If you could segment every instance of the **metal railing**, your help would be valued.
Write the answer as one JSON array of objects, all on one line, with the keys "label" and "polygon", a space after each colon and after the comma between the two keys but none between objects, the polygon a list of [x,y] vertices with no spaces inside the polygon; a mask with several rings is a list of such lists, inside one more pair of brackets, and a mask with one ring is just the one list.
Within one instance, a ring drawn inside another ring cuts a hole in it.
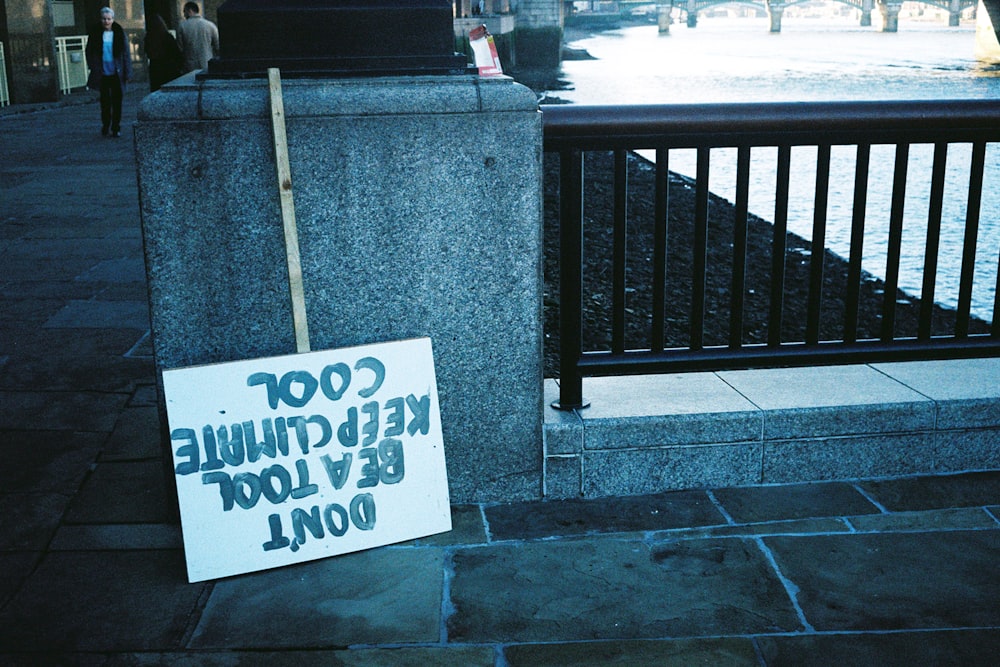
[{"label": "metal railing", "polygon": [[[571,105],[543,107],[544,151],[559,160],[559,361],[560,395],[556,408],[571,409],[585,406],[581,378],[591,376],[951,358],[1000,355],[999,289],[994,288],[991,323],[970,316],[987,148],[1000,140],[1000,100],[843,102],[588,107]],[[610,228],[613,239],[610,263],[610,349],[584,350],[584,224],[588,181],[584,176],[584,157],[595,152],[610,153],[614,167]],[[910,146],[925,144],[934,149],[923,251],[919,320],[915,333],[899,335],[896,318]],[[770,270],[765,332],[745,332],[748,229],[752,154],[764,149],[777,152],[770,176],[774,185]],[[785,281],[789,258],[787,232],[792,147],[811,147],[815,152],[811,238],[800,262],[808,264],[808,295],[801,335],[790,339],[781,332],[787,322]],[[968,173],[961,186],[965,206],[960,278],[952,328],[943,334],[932,326],[938,310],[935,299],[948,148],[957,144],[971,145]],[[836,337],[824,333],[824,262],[831,262],[826,243],[832,149],[840,152],[852,150],[853,184],[847,278]],[[683,249],[690,288],[686,341],[670,341],[665,333],[670,219],[678,217],[671,211],[671,183],[683,185],[667,166],[677,150],[695,154],[695,178],[685,183],[695,199],[681,223],[691,227],[691,247]],[[861,269],[870,172],[876,164],[889,170],[883,192],[891,186],[891,202],[885,219],[868,220],[867,227],[887,233],[882,297],[875,332],[859,328],[858,311],[871,276]],[[723,267],[709,265],[710,203],[709,181],[711,158],[726,151],[735,157],[735,194],[730,227],[731,260]],[[644,224],[652,242],[652,285],[638,286],[651,292],[646,343],[636,347],[625,335],[631,309],[627,306],[637,286],[629,283],[629,233]],[[653,151],[653,219],[637,223],[629,217],[628,151]],[[728,270],[726,304],[707,307],[706,275]],[[728,335],[724,341],[706,341],[706,317],[719,318],[719,311],[728,310]],[[888,145],[891,167],[872,157]]]},{"label": "metal railing", "polygon": [[67,94],[76,88],[82,88],[87,85],[88,75],[88,68],[85,53],[87,38],[86,34],[77,36],[55,37],[57,70],[59,86],[61,94]]}]

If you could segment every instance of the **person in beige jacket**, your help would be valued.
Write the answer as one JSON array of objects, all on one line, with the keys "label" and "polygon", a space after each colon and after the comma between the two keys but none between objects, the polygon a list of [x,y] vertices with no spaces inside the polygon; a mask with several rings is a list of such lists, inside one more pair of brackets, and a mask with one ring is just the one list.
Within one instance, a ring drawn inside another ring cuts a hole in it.
[{"label": "person in beige jacket", "polygon": [[200,8],[196,2],[186,2],[183,8],[184,20],[176,28],[176,41],[184,57],[184,72],[207,69],[209,60],[218,55],[219,51],[219,35],[217,26],[200,15]]}]

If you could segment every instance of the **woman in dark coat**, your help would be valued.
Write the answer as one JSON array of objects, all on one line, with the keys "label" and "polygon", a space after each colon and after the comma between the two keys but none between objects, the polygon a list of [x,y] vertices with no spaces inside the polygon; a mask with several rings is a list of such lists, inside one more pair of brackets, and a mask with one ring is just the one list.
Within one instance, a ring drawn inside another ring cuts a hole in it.
[{"label": "woman in dark coat", "polygon": [[149,83],[151,92],[155,92],[164,84],[177,78],[183,74],[183,57],[174,37],[170,34],[163,18],[155,13],[148,25],[144,45],[149,62]]},{"label": "woman in dark coat", "polygon": [[128,40],[123,29],[114,19],[114,12],[108,7],[103,7],[100,13],[101,18],[100,25],[89,34],[86,49],[87,64],[90,69],[88,85],[91,89],[99,89],[102,125],[102,136],[120,137],[122,99],[126,83],[132,76],[131,58]]}]

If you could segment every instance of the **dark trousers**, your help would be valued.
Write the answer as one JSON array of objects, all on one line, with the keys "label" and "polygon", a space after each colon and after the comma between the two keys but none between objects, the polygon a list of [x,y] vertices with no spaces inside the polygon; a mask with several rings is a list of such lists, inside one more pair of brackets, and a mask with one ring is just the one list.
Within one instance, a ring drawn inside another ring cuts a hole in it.
[{"label": "dark trousers", "polygon": [[112,133],[120,131],[123,93],[120,78],[116,75],[103,75],[100,84],[100,98],[102,129],[106,134],[109,129]]}]

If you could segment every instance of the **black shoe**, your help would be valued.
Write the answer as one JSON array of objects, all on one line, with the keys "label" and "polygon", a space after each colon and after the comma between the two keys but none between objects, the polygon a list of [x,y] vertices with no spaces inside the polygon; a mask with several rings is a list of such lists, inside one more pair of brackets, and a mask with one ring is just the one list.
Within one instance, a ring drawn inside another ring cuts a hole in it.
[{"label": "black shoe", "polygon": [[115,131],[111,134],[115,138],[120,138],[121,134],[120,135],[120,131]]},{"label": "black shoe", "polygon": [[102,127],[101,132],[102,136],[103,136],[107,137],[109,134],[109,129],[106,127]]}]

